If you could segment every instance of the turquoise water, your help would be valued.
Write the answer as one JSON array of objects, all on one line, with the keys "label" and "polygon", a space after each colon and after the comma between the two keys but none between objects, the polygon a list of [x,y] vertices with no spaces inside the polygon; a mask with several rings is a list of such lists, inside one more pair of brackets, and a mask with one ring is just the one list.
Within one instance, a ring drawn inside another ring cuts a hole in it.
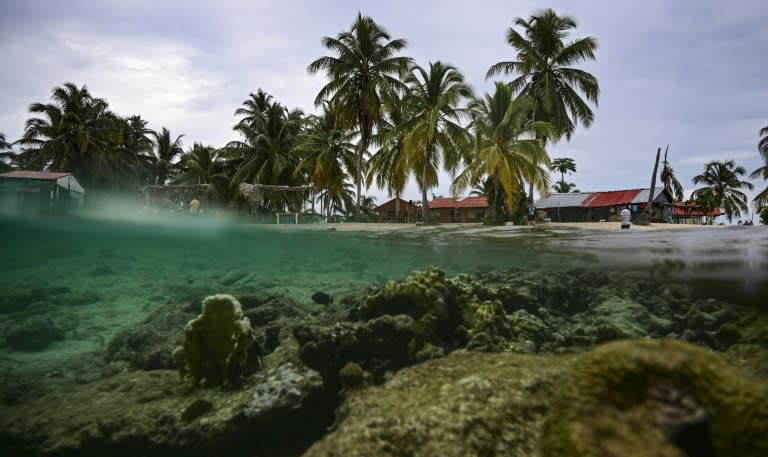
[{"label": "turquoise water", "polygon": [[166,218],[8,218],[0,220],[0,299],[0,337],[5,335],[21,315],[49,314],[59,328],[72,329],[72,333],[49,347],[50,355],[99,349],[118,331],[139,321],[161,303],[189,302],[211,293],[241,293],[276,294],[311,307],[311,294],[320,291],[334,295],[381,284],[390,279],[398,279],[436,264],[451,274],[519,268],[542,271],[564,271],[587,268],[612,272],[619,271],[660,278],[673,277],[690,283],[699,297],[713,297],[740,304],[761,305],[768,303],[768,234],[765,227],[622,232],[516,227],[422,227],[386,232],[351,232],[320,224],[310,227],[255,225],[223,218],[179,215]]}]

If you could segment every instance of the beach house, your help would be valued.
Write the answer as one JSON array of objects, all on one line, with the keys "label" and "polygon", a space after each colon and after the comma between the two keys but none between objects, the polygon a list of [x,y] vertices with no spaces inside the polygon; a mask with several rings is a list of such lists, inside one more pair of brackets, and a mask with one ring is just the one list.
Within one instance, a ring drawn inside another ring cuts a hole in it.
[{"label": "beach house", "polygon": [[[633,220],[640,211],[645,211],[650,195],[650,189],[630,189],[601,192],[555,193],[534,203],[537,209],[545,212],[545,217],[554,222],[585,222],[618,221],[621,209],[629,205]],[[672,197],[664,188],[656,188],[651,203],[651,222],[672,222],[674,213]]]},{"label": "beach house", "polygon": [[0,174],[0,211],[7,213],[64,210],[68,210],[82,207],[85,191],[78,181],[71,173],[61,172],[24,171],[18,170]]},{"label": "beach house", "polygon": [[412,222],[416,220],[419,207],[414,201],[407,201],[400,198],[394,198],[376,207],[375,212],[380,216],[382,221],[389,222]]},{"label": "beach house", "polygon": [[445,223],[451,222],[458,223],[466,223],[483,222],[488,208],[487,198],[484,196],[472,196],[468,197],[446,198],[435,198],[429,202],[430,215],[433,221]]}]

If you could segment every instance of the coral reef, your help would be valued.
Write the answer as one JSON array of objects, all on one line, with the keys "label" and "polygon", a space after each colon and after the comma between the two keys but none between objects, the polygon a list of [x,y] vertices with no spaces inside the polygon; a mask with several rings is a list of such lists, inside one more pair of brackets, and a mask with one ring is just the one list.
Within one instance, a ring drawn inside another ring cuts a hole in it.
[{"label": "coral reef", "polygon": [[638,456],[682,457],[687,455],[750,456],[768,456],[768,386],[743,377],[716,355],[704,349],[674,340],[642,340],[609,343],[579,357],[565,374],[551,405],[542,436],[542,453],[543,457],[592,456]]},{"label": "coral reef", "polygon": [[392,315],[405,314],[416,320],[417,335],[411,346],[411,353],[416,355],[426,344],[442,348],[447,352],[464,347],[469,339],[472,328],[503,313],[500,302],[489,300],[479,300],[473,290],[476,286],[468,275],[460,275],[454,278],[447,278],[444,271],[436,267],[430,267],[427,271],[414,273],[403,281],[388,281],[382,289],[371,294],[366,298],[360,309],[359,316],[365,320],[387,314]]},{"label": "coral reef", "polygon": [[255,341],[249,320],[243,316],[241,304],[231,295],[219,294],[205,298],[202,305],[202,314],[188,323],[185,329],[183,346],[174,351],[173,358],[180,370],[181,376],[189,379],[193,385],[201,384],[208,387],[238,382],[248,359],[250,349]]}]

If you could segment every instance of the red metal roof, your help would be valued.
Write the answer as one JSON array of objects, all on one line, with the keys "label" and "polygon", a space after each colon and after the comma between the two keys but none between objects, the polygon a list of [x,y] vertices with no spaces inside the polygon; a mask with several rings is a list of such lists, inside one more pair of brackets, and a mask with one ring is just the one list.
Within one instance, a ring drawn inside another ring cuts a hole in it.
[{"label": "red metal roof", "polygon": [[630,204],[633,200],[643,189],[633,189],[631,190],[614,191],[604,192],[595,192],[581,203],[583,207],[604,207]]},{"label": "red metal roof", "polygon": [[448,208],[452,208],[456,206],[456,199],[450,198],[436,198],[429,202],[429,208],[431,209]]},{"label": "red metal roof", "polygon": [[470,197],[467,197],[463,199],[458,203],[457,208],[484,208],[488,207],[487,198],[484,196],[474,196]]},{"label": "red metal roof", "polygon": [[[674,207],[674,215],[680,217],[697,217],[710,216],[704,209],[698,206],[694,205],[689,205],[678,203],[676,203]],[[722,214],[720,207],[713,209],[711,216],[715,217]]]},{"label": "red metal roof", "polygon": [[66,176],[71,175],[71,173],[61,172],[51,172],[29,171],[22,171],[18,170],[0,174],[0,178],[30,179],[35,180],[55,180]]}]

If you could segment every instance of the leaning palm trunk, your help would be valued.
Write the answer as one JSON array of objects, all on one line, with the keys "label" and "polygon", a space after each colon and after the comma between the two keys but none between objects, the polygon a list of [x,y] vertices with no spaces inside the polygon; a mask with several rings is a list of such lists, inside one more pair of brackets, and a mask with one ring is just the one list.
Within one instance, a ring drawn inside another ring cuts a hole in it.
[{"label": "leaning palm trunk", "polygon": [[422,210],[422,220],[424,225],[426,225],[430,222],[429,205],[427,197],[427,183],[428,171],[431,159],[432,147],[431,143],[427,143],[425,154],[425,159],[422,172],[422,201],[423,205]]},{"label": "leaning palm trunk", "polygon": [[638,218],[637,222],[641,225],[649,225],[652,221],[653,212],[652,207],[654,196],[655,191],[656,179],[660,157],[661,148],[657,148],[657,152],[652,178],[650,192],[648,202],[646,208],[645,214],[648,219],[642,218]]}]

